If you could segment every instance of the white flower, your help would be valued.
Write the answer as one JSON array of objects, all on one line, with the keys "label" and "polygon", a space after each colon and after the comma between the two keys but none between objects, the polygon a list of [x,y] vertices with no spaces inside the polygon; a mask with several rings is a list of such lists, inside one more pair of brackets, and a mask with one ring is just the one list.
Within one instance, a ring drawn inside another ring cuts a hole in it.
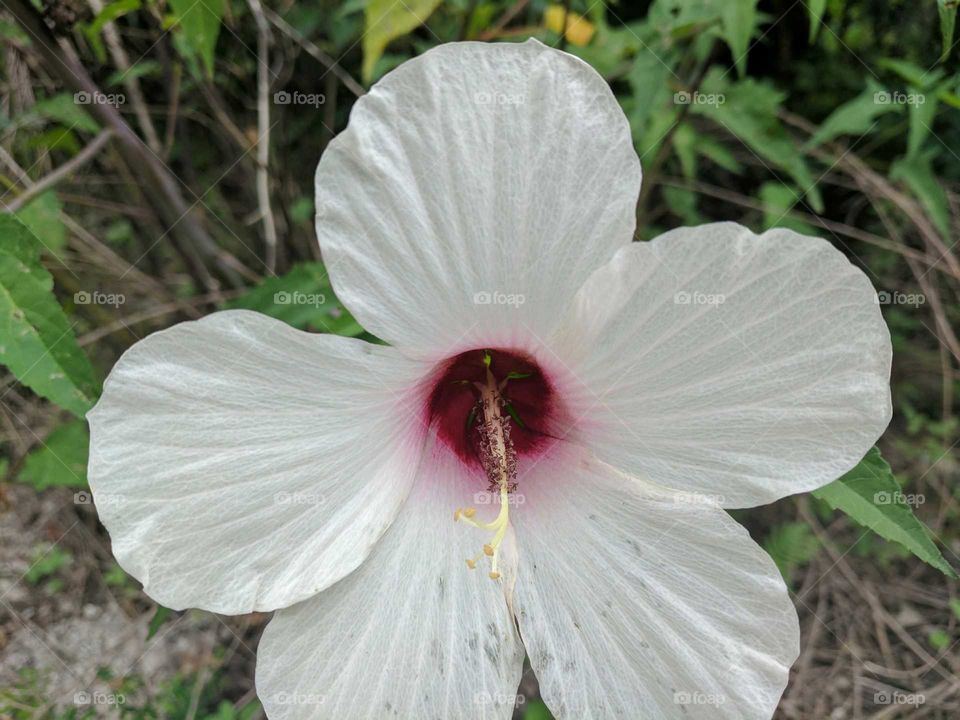
[{"label": "white flower", "polygon": [[113,501],[99,508],[118,560],[157,601],[172,608],[198,607],[225,614],[277,610],[260,643],[256,685],[269,718],[510,718],[526,650],[548,707],[559,718],[769,718],[799,649],[797,617],[776,566],[723,509],[749,507],[821,486],[856,465],[890,420],[890,340],[868,279],[827,242],[779,229],[758,236],[730,222],[676,230],[648,243],[631,243],[641,172],[626,119],[605,82],[586,63],[534,42],[440,46],[394,70],[356,103],[348,128],[331,143],[317,172],[318,235],[336,293],[363,326],[391,346],[299,332],[256,313],[223,312],[152,335],[129,350],[115,366],[91,419],[90,485]]}]

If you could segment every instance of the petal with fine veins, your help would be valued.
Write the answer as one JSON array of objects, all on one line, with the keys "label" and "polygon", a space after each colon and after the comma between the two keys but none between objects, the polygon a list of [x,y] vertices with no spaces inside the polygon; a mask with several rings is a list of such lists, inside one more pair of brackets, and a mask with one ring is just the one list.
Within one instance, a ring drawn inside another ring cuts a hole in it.
[{"label": "petal with fine veins", "polygon": [[532,40],[522,44],[453,43],[434,48],[388,74],[354,105],[347,129],[330,142],[316,174],[317,235],[337,295],[366,329],[408,353],[450,352],[479,344],[512,346],[518,336],[548,335],[586,277],[632,238],[641,172],[626,119],[604,79],[581,60]]},{"label": "petal with fine veins", "polygon": [[776,707],[800,648],[798,619],[776,565],[720,507],[632,479],[568,446],[520,480],[525,502],[515,516],[519,563],[514,601],[521,635],[546,704],[558,720],[622,718],[768,720]]},{"label": "petal with fine veins", "polygon": [[710,495],[726,507],[749,507],[822,486],[851,469],[863,457],[888,424],[891,414],[890,386],[891,343],[874,290],[866,276],[826,241],[777,228],[758,236],[733,222],[674,230],[648,243],[636,243],[620,251],[609,264],[595,273],[580,291],[569,323],[553,345],[581,386],[579,409],[584,430],[598,456],[625,471],[682,491]]},{"label": "petal with fine veins", "polygon": [[354,573],[316,597],[276,613],[259,643],[256,677],[257,692],[271,720],[430,718],[507,720],[512,714],[523,662],[523,651],[500,583],[490,580],[482,569],[469,571],[463,559],[476,553],[483,541],[481,533],[453,522],[452,510],[471,501],[471,487],[457,479],[463,468],[446,450],[425,453],[425,461],[406,504],[367,561]]},{"label": "petal with fine veins", "polygon": [[133,346],[117,363],[106,382],[103,396],[88,418],[91,428],[89,479],[99,516],[111,535],[114,553],[121,566],[144,584],[145,591],[161,604],[176,609],[195,607],[230,614],[284,607],[309,597],[343,577],[360,564],[389,525],[409,490],[425,437],[409,399],[422,368],[391,349],[344,338],[300,332],[266,316],[244,311],[227,311],[158,332]]}]

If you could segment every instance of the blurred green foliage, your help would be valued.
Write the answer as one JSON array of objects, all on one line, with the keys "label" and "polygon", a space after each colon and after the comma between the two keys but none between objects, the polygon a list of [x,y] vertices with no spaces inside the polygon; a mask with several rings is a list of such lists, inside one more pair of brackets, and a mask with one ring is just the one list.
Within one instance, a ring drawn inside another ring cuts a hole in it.
[{"label": "blurred green foliage", "polygon": [[[956,489],[940,487],[956,466],[958,360],[953,329],[960,327],[960,276],[954,248],[960,204],[960,90],[953,0],[648,0],[637,2],[474,0],[326,0],[268,5],[269,57],[261,59],[257,20],[249,3],[220,0],[115,0],[54,30],[76,53],[105,97],[121,98],[119,118],[159,163],[213,242],[200,260],[172,239],[178,226],[159,218],[153,192],[138,185],[135,166],[110,147],[80,181],[47,188],[0,221],[0,359],[21,391],[0,401],[40,405],[51,421],[22,448],[7,442],[4,476],[44,492],[85,488],[87,431],[81,419],[98,397],[99,381],[124,349],[146,333],[216,309],[241,308],[266,313],[299,328],[373,340],[338,302],[314,246],[312,189],[315,163],[334,134],[345,127],[358,88],[439,43],[458,40],[519,41],[532,37],[575,53],[604,76],[623,106],[644,171],[636,238],[646,239],[677,225],[734,219],[758,229],[780,226],[826,237],[869,274],[894,340],[894,423],[880,445],[898,474],[874,451],[844,479],[818,492],[812,506],[821,523],[832,519],[834,506],[897,545],[870,535],[851,552],[884,567],[910,552],[950,574],[937,546],[957,539]],[[29,70],[10,68],[11,84],[22,84],[0,111],[3,146],[20,165],[2,164],[0,179],[11,198],[21,195],[50,171],[75,159],[104,126],[103,114],[76,96],[53,67],[40,64],[31,32],[0,15],[0,38],[32,61]],[[266,267],[257,196],[258,75],[267,67],[269,91],[323,96],[313,105],[271,104],[269,185],[280,238],[276,267]],[[765,546],[789,581],[824,548],[809,524],[793,517],[760,524]],[[182,678],[145,706],[125,708],[130,717],[183,717],[196,678]],[[40,558],[27,581],[55,590],[70,555],[55,550]],[[256,704],[238,710],[204,690],[201,718],[246,718]],[[945,509],[874,499],[946,491]],[[39,679],[25,674],[14,706],[32,706]],[[131,300],[113,307],[89,301],[95,291],[122,293]],[[545,705],[529,702],[527,718],[549,717]],[[106,582],[121,590],[128,580],[117,567]],[[928,644],[939,650],[945,630],[934,630]],[[932,539],[918,517],[938,525]],[[62,717],[89,717],[84,709]],[[167,619],[160,611],[153,631]]]}]

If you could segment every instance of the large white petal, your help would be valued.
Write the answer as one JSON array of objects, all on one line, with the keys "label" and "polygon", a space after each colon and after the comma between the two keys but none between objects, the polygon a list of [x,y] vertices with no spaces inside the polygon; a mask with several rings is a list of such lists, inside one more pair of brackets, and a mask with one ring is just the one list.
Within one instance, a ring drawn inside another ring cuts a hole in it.
[{"label": "large white petal", "polygon": [[753,506],[824,485],[854,467],[884,430],[891,416],[890,386],[891,345],[874,290],[866,276],[826,241],[779,229],[757,236],[737,224],[722,223],[672,231],[648,243],[636,243],[620,251],[609,264],[595,273],[579,293],[569,324],[554,346],[584,390],[578,406],[582,427],[601,458],[626,471],[684,491],[709,494],[726,507]]},{"label": "large white petal", "polygon": [[428,454],[406,505],[367,561],[354,573],[316,597],[276,613],[259,643],[256,678],[258,694],[270,720],[377,719],[383,718],[510,719],[525,657],[500,583],[490,580],[484,571],[469,571],[463,559],[476,554],[485,539],[477,530],[453,522],[453,509],[472,504],[471,487],[460,479],[461,467],[445,453]]},{"label": "large white petal", "polygon": [[622,718],[765,720],[772,716],[799,650],[799,624],[786,587],[774,563],[721,508],[632,479],[583,453],[566,452],[542,464],[520,482],[525,501],[514,514],[520,562],[514,600],[520,632],[546,704],[558,720]]},{"label": "large white petal", "polygon": [[522,44],[453,43],[432,49],[388,74],[354,105],[348,128],[329,144],[316,174],[318,238],[338,296],[367,330],[408,352],[447,351],[453,346],[497,343],[509,346],[522,323],[542,337],[549,333],[584,280],[632,237],[641,172],[627,121],[605,81],[583,61],[532,40]]},{"label": "large white petal", "polygon": [[161,604],[176,609],[195,607],[231,614],[289,606],[320,591],[357,568],[389,525],[410,489],[426,433],[411,419],[410,397],[423,368],[392,349],[328,335],[308,334],[256,313],[229,310],[153,334],[124,353],[107,380],[102,398],[88,417],[91,428],[89,480],[100,518],[111,534],[114,555],[124,569],[143,583],[145,591]]}]

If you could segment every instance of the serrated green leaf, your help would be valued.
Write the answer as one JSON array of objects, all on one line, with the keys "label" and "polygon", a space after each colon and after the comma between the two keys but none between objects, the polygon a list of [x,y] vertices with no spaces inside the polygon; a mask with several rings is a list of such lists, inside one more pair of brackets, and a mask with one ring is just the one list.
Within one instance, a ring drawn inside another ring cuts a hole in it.
[{"label": "serrated green leaf", "polygon": [[207,77],[213,76],[216,43],[218,38],[226,4],[225,0],[170,0],[170,5],[182,30],[183,40],[188,51],[200,59]]},{"label": "serrated green leaf", "polygon": [[820,28],[823,22],[822,18],[826,8],[827,0],[808,0],[807,6],[810,20],[809,41],[811,43],[815,42],[817,36]]},{"label": "serrated green leaf", "polygon": [[723,38],[729,47],[733,56],[738,75],[742,77],[746,75],[747,55],[750,41],[756,28],[757,20],[756,8],[758,0],[724,0],[721,11],[722,31]]},{"label": "serrated green leaf", "polygon": [[80,417],[90,408],[98,395],[99,388],[89,361],[76,342],[71,325],[52,293],[53,279],[39,263],[39,243],[21,221],[9,215],[0,215],[0,361],[27,387]]},{"label": "serrated green leaf", "polygon": [[88,457],[89,436],[85,421],[75,420],[57,428],[34,450],[27,456],[18,477],[18,481],[30,485],[39,491],[51,487],[71,487],[81,489],[86,487],[86,469]]},{"label": "serrated green leaf", "polygon": [[855,521],[886,539],[900,544],[921,559],[950,577],[957,577],[956,573],[946,561],[930,537],[927,529],[914,514],[912,509],[906,502],[900,486],[878,449],[874,447],[856,467],[835,482],[812,492],[814,496],[826,501],[833,508],[844,512]]},{"label": "serrated green leaf", "polygon": [[829,141],[841,135],[852,135],[861,136],[869,131],[876,123],[878,118],[887,113],[901,111],[904,106],[891,102],[892,98],[883,87],[871,79],[868,79],[866,88],[863,93],[836,108],[820,125],[818,129],[805,145],[808,149]]},{"label": "serrated green leaf", "polygon": [[16,213],[16,217],[22,221],[45,249],[55,254],[64,248],[66,241],[66,230],[60,216],[62,208],[60,201],[54,191],[47,191],[33,199]]},{"label": "serrated green leaf", "polygon": [[226,308],[237,308],[253,310],[281,320],[294,327],[353,337],[363,334],[363,329],[342,305],[337,302],[323,264],[318,263],[304,263],[294,267],[286,275],[266,279],[262,284],[245,295],[226,304]]},{"label": "serrated green leaf", "polygon": [[394,0],[369,0],[365,12],[365,29],[362,42],[363,52],[362,75],[364,82],[370,82],[373,78],[374,69],[377,62],[390,42],[409,33],[424,23],[432,12],[441,4],[442,0],[405,0],[401,3]]}]

